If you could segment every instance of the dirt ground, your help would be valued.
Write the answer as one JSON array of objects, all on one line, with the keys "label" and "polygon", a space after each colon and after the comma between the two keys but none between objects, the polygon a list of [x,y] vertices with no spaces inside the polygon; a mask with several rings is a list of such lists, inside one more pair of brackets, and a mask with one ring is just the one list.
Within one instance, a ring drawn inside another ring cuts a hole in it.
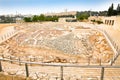
[{"label": "dirt ground", "polygon": [[18,24],[14,23],[8,23],[4,24],[0,24],[0,29],[2,29],[9,26],[16,26]]}]

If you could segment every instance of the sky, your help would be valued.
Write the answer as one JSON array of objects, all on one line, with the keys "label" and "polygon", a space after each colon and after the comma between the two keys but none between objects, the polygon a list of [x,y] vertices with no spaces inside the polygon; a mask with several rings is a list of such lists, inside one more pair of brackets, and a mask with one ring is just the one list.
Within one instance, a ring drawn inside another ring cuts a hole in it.
[{"label": "sky", "polygon": [[120,3],[120,0],[0,0],[0,15],[13,14],[32,14],[51,13],[64,12],[66,8],[68,12],[69,11],[89,11],[87,10],[96,11],[101,11],[108,10],[109,6],[113,3],[116,9],[117,4]]}]

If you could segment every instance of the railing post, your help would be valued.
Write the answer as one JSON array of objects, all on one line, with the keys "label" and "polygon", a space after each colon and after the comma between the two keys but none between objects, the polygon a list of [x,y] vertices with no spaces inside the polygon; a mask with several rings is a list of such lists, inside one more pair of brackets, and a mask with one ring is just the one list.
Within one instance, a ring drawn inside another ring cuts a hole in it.
[{"label": "railing post", "polygon": [[61,76],[61,80],[65,80],[63,78],[63,66],[60,67],[61,74],[60,78]]},{"label": "railing post", "polygon": [[102,67],[101,70],[101,79],[99,80],[104,80],[104,67]]},{"label": "railing post", "polygon": [[19,62],[19,66],[21,66],[21,61],[20,63],[21,60],[19,56],[18,60]]},{"label": "railing post", "polygon": [[25,67],[26,73],[26,77],[30,77],[29,76],[28,66],[27,63],[25,63]]},{"label": "railing post", "polygon": [[[10,60],[12,60],[12,57],[10,55]],[[12,61],[9,62],[12,64]]]},{"label": "railing post", "polygon": [[0,61],[0,73],[2,71],[2,67],[1,60]]},{"label": "railing post", "polygon": [[113,59],[112,61],[111,59],[110,64],[112,66]]}]

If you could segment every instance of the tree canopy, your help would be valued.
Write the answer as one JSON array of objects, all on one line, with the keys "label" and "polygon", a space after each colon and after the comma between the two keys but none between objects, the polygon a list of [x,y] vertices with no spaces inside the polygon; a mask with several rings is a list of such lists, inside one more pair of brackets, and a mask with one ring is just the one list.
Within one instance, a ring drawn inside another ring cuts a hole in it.
[{"label": "tree canopy", "polygon": [[118,9],[114,10],[114,4],[112,4],[109,8],[107,14],[107,16],[111,16],[120,15],[120,5],[118,4],[117,8]]},{"label": "tree canopy", "polygon": [[88,19],[89,15],[90,17],[89,12],[85,11],[86,12],[78,12],[76,16],[77,16],[77,20],[80,20],[81,21],[85,19]]},{"label": "tree canopy", "polygon": [[29,17],[25,17],[24,20],[26,22],[32,22],[31,18]]},{"label": "tree canopy", "polygon": [[25,17],[24,20],[26,22],[35,22],[48,21],[58,21],[58,17],[56,16],[46,16],[42,14],[40,15],[35,15],[32,17]]},{"label": "tree canopy", "polygon": [[117,9],[117,15],[120,15],[120,4],[118,4],[116,11]]}]

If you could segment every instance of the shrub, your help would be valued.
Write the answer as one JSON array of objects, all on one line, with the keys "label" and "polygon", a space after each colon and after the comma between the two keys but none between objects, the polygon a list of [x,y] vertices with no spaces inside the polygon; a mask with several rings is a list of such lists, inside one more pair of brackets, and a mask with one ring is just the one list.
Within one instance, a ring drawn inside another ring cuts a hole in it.
[{"label": "shrub", "polygon": [[95,19],[90,21],[94,22],[98,24],[102,24],[103,22],[99,20],[96,21]]},{"label": "shrub", "polygon": [[100,24],[104,23],[101,21],[96,21],[96,23]]},{"label": "shrub", "polygon": [[93,22],[95,22],[95,18],[94,20],[90,20]]}]

